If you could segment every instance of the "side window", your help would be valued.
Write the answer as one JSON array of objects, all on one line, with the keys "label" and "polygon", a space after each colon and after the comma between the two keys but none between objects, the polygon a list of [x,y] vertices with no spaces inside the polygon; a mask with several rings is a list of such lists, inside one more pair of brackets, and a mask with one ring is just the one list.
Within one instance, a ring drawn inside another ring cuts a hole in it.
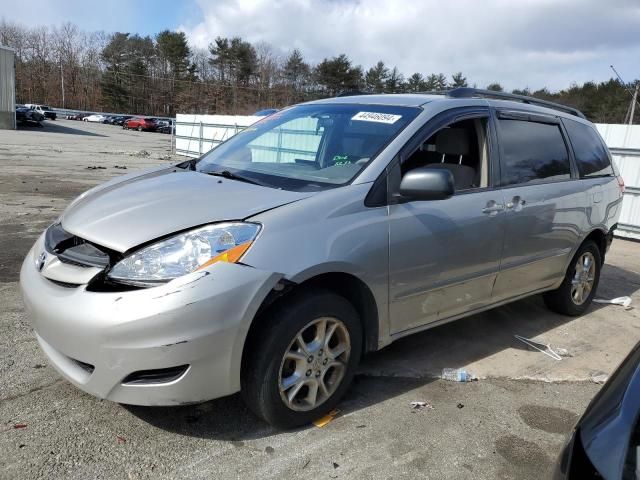
[{"label": "side window", "polygon": [[464,120],[453,123],[438,131],[425,140],[401,165],[402,174],[419,167],[448,169],[453,174],[456,192],[477,188],[484,188],[488,186],[489,170],[489,161],[487,131],[487,118],[477,118]]},{"label": "side window", "polygon": [[508,119],[499,119],[500,134],[499,139],[502,148],[501,169],[502,184],[507,185],[533,183],[570,179],[570,164],[567,149],[559,125]]},{"label": "side window", "polygon": [[282,163],[294,163],[298,160],[315,162],[317,153],[324,131],[324,125],[318,118],[308,117],[302,117],[284,123],[278,127],[259,136],[246,145],[251,152],[251,162]]},{"label": "side window", "polygon": [[592,127],[572,120],[564,119],[563,121],[567,130],[573,149],[579,173],[581,178],[601,176],[609,176],[613,175],[613,171],[608,153],[597,133]]}]

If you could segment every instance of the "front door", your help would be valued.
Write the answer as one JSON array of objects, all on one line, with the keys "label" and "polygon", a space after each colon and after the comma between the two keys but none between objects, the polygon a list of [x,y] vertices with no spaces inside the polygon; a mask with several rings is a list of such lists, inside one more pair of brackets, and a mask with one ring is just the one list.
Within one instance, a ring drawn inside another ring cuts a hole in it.
[{"label": "front door", "polygon": [[[397,169],[396,178],[416,167],[445,168],[451,171],[455,179],[456,193],[446,200],[401,202],[389,205],[389,277],[391,334],[395,334],[476,309],[491,303],[492,288],[499,269],[503,241],[504,203],[501,191],[493,188],[495,174],[492,124],[488,112],[475,109],[473,114],[456,116],[452,122],[434,132],[426,131],[424,139],[418,139],[418,146],[401,156],[402,166]],[[399,180],[391,175],[389,180],[390,190]]]}]

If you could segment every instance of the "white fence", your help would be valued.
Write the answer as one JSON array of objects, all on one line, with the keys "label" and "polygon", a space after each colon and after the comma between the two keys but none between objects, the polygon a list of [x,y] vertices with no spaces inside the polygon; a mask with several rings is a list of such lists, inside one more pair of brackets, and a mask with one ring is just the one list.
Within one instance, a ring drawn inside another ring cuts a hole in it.
[{"label": "white fence", "polygon": [[640,239],[640,125],[596,124],[597,128],[607,144],[613,156],[614,161],[620,171],[625,183],[625,191],[620,218],[616,235],[629,238]]},{"label": "white fence", "polygon": [[198,157],[212,149],[222,142],[263,117],[249,116],[215,115],[197,115],[177,114],[175,129],[175,153],[191,157]]},{"label": "white fence", "polygon": [[[640,239],[640,125],[633,126],[608,124],[597,124],[598,129],[608,146],[625,182],[626,187],[617,235],[629,238]],[[195,115],[178,114],[176,119],[175,140],[176,153],[192,157],[198,157],[215,147],[220,143],[262,118],[253,116]],[[277,155],[277,161],[287,161],[289,156],[304,156],[318,140],[312,135],[304,139],[300,134],[312,133],[308,125],[292,126],[288,129],[280,129],[262,140],[254,146],[254,150],[259,150],[263,156]],[[287,140],[289,134],[295,134],[300,140],[301,145],[291,145],[291,141],[285,141],[289,149],[280,149],[283,138]]]}]

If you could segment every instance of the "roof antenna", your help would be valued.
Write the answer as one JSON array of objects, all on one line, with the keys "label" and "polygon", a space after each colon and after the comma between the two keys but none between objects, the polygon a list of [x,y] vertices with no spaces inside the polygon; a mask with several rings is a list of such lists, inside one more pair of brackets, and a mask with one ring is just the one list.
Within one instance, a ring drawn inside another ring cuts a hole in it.
[{"label": "roof antenna", "polygon": [[[632,126],[634,117],[636,104],[640,105],[640,103],[637,98],[640,85],[640,82],[636,82],[634,91],[627,87],[625,83],[613,65],[609,65],[618,78],[623,87],[630,94],[632,98],[630,106],[628,112],[628,124]],[[625,124],[627,119],[627,116],[625,116]]]}]

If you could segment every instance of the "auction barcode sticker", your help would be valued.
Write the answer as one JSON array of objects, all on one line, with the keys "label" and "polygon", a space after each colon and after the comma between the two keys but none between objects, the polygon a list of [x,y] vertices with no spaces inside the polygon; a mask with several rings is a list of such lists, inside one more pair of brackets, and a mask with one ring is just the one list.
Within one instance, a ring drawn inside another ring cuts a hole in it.
[{"label": "auction barcode sticker", "polygon": [[403,117],[400,115],[372,112],[360,112],[352,117],[352,120],[375,122],[389,124],[393,124]]}]

